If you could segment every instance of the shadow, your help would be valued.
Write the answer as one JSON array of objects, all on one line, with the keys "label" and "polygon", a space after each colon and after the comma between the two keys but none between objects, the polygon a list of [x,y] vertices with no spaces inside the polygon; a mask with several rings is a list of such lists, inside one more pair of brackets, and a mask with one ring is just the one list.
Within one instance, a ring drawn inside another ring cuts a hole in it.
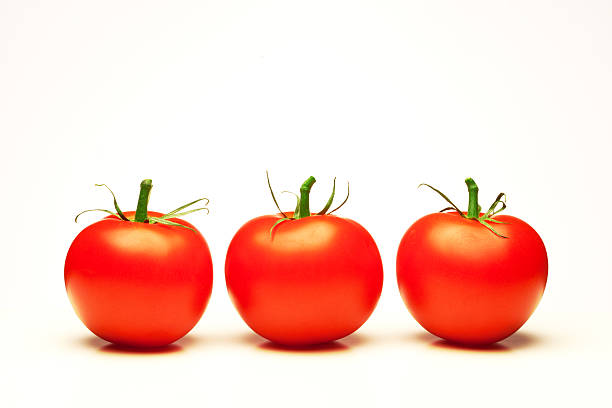
[{"label": "shadow", "polygon": [[137,347],[110,343],[104,340],[94,336],[89,336],[81,340],[81,344],[103,353],[137,355],[153,355],[173,353],[183,351],[184,347],[194,342],[195,341],[187,336],[171,344],[159,347]]},{"label": "shadow", "polygon": [[266,339],[251,331],[248,332],[240,335],[236,338],[240,343],[241,343],[253,346],[259,346],[263,344],[269,342]]},{"label": "shadow", "polygon": [[534,346],[542,341],[541,339],[531,334],[523,332],[518,332],[499,342],[485,345],[470,345],[453,342],[438,337],[427,332],[422,332],[413,336],[413,337],[422,342],[429,343],[429,347],[451,350],[469,352],[508,352],[520,349]]},{"label": "shadow", "polygon": [[180,345],[174,344],[158,347],[144,348],[140,348],[115,344],[109,344],[104,346],[99,349],[100,352],[108,353],[121,354],[144,355],[168,354],[178,352],[184,350]]},{"label": "shadow", "polygon": [[338,341],[334,341],[322,344],[301,346],[293,346],[283,345],[267,341],[257,346],[261,349],[269,351],[296,353],[308,354],[319,353],[325,353],[343,351],[347,351],[350,347],[343,344]]},{"label": "shadow", "polygon": [[183,348],[189,348],[197,345],[201,343],[206,341],[198,335],[196,334],[188,334],[171,344],[179,346]]},{"label": "shadow", "polygon": [[460,351],[477,352],[506,352],[511,351],[511,349],[499,343],[497,343],[486,345],[469,345],[451,342],[443,339],[440,339],[430,344],[430,346],[440,348]]},{"label": "shadow", "polygon": [[520,331],[515,333],[506,339],[498,343],[506,346],[511,349],[521,349],[535,346],[540,345],[544,342],[543,338],[529,333],[524,331]]},{"label": "shadow", "polygon": [[342,339],[338,340],[338,341],[347,346],[350,348],[355,348],[363,345],[367,343],[372,341],[372,340],[369,336],[358,333],[354,333]]},{"label": "shadow", "polygon": [[348,351],[366,342],[367,338],[362,335],[356,334],[349,335],[345,338],[338,340],[320,344],[299,346],[293,346],[278,344],[267,340],[255,334],[251,334],[259,341],[257,347],[262,350],[280,352],[310,354],[318,354],[335,352]]}]

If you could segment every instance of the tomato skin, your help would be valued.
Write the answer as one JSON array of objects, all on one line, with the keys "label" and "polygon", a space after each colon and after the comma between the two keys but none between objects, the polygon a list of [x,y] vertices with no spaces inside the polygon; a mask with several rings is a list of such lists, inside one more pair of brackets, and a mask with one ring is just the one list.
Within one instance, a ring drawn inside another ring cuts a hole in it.
[{"label": "tomato skin", "polygon": [[[212,260],[206,241],[200,233],[174,226],[122,221],[110,216],[87,227],[74,240],[66,257],[64,278],[68,296],[79,318],[96,335],[110,342],[135,347],[157,347],[169,344],[179,339],[189,332],[200,319],[209,300],[212,288]],[[195,229],[190,223],[179,219],[171,220]],[[151,216],[160,216],[160,213],[148,212]],[[135,212],[125,212],[129,218]]]},{"label": "tomato skin", "polygon": [[374,240],[362,226],[351,220],[330,215],[319,216],[315,215],[297,220],[285,221],[275,227],[271,238],[269,229],[281,218],[275,214],[256,218],[246,223],[235,235],[229,246],[225,266],[227,288],[234,305],[245,322],[258,334],[276,343],[293,346],[315,345],[339,339],[352,333],[366,321],[373,311],[381,294],[383,279],[382,262]]},{"label": "tomato skin", "polygon": [[427,330],[435,335],[453,342],[474,345],[490,344],[508,337],[522,326],[534,311],[542,296],[546,285],[548,270],[547,254],[543,242],[535,230],[522,220],[508,215],[499,215],[494,218],[507,224],[490,223],[499,233],[509,238],[498,237],[477,221],[463,218],[458,213],[436,213],[425,216],[414,223],[405,234],[400,243],[397,258],[397,276],[400,293],[406,305],[416,320]]}]

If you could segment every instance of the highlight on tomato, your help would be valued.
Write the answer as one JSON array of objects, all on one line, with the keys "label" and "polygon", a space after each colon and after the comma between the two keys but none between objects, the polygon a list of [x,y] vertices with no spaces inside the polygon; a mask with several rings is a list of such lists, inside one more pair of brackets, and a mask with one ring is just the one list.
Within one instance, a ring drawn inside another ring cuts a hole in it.
[{"label": "highlight on tomato", "polygon": [[294,212],[283,212],[278,205],[268,177],[268,186],[280,214],[260,216],[249,221],[240,228],[233,238],[228,249],[225,266],[226,282],[229,294],[240,315],[251,329],[270,341],[287,346],[306,346],[330,342],[347,336],[362,326],[372,313],[380,297],[383,281],[382,261],[372,236],[356,221],[331,215],[348,201],[348,195],[340,206],[329,212],[335,195],[335,180],[331,196],[322,210],[314,214],[310,212],[309,197],[315,178],[310,176],[301,187]]},{"label": "highlight on tomato", "polygon": [[408,309],[421,326],[431,333],[448,341],[470,345],[487,345],[504,339],[519,329],[529,318],[538,304],[545,289],[548,273],[547,253],[542,239],[532,227],[520,219],[509,215],[497,215],[506,208],[505,194],[501,192],[486,213],[482,213],[478,200],[478,188],[473,179],[467,178],[466,182],[469,195],[468,212],[463,212],[441,192],[428,184],[423,184],[441,195],[451,205],[440,212],[427,215],[418,220],[407,230],[400,243],[397,256],[397,277],[400,293]]},{"label": "highlight on tomato", "polygon": [[122,212],[112,191],[105,184],[97,185],[106,187],[113,196],[115,212],[101,209],[83,211],[75,219],[87,211],[101,211],[111,214],[81,231],[71,244],[66,258],[64,274],[66,291],[76,313],[88,329],[103,339],[116,344],[135,347],[157,347],[167,345],[181,338],[193,328],[202,316],[211,294],[212,286],[212,262],[209,248],[202,234],[191,224],[177,217],[203,210],[208,211],[206,207],[187,210],[191,205],[204,201],[208,205],[208,199],[201,198],[164,214],[147,210],[152,183],[150,179],[142,181],[136,211]]}]

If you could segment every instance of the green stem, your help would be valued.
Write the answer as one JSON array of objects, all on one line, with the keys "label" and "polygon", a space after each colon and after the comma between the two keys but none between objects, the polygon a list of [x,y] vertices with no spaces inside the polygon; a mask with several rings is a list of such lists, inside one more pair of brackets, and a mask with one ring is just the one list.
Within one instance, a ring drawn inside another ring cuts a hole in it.
[{"label": "green stem", "polygon": [[466,178],[465,182],[468,188],[469,196],[469,201],[468,205],[467,218],[473,219],[479,217],[480,209],[478,202],[478,193],[479,189],[475,182],[472,178]]},{"label": "green stem", "polygon": [[136,211],[135,216],[135,222],[143,222],[147,221],[148,217],[148,213],[147,211],[150,194],[152,187],[152,179],[146,179],[141,182],[140,186],[140,190],[138,202]]},{"label": "green stem", "polygon": [[298,210],[298,214],[294,214],[295,219],[299,219],[311,216],[309,204],[309,195],[312,187],[316,180],[315,178],[311,176],[303,183],[300,189],[300,200]]}]

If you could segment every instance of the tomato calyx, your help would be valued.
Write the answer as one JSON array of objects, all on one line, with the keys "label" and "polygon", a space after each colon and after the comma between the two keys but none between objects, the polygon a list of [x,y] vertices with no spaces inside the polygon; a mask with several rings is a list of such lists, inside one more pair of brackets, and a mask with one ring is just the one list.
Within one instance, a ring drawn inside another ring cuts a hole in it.
[{"label": "tomato calyx", "polygon": [[[496,231],[494,227],[488,223],[506,224],[504,222],[494,219],[494,216],[506,209],[506,193],[499,193],[495,200],[486,213],[480,215],[482,207],[478,204],[478,195],[479,189],[473,178],[466,178],[465,182],[468,188],[469,199],[468,204],[468,211],[466,212],[461,211],[447,196],[431,185],[424,183],[421,184],[417,187],[426,186],[433,190],[448,202],[452,206],[440,210],[440,212],[455,211],[463,218],[475,220],[487,228],[496,235],[502,238],[509,238]],[[502,208],[497,208],[500,204]]]},{"label": "tomato calyx", "polygon": [[[107,213],[123,221],[153,224],[157,223],[167,225],[176,226],[194,231],[194,229],[176,222],[168,220],[174,218],[195,212],[205,210],[208,215],[209,209],[205,206],[209,204],[208,198],[200,198],[177,208],[160,216],[148,216],[148,203],[150,198],[150,194],[153,186],[151,179],[146,179],[141,182],[138,202],[136,211],[133,218],[128,218],[122,211],[119,206],[115,195],[111,189],[105,184],[95,184],[95,186],[102,187],[106,187],[112,195],[114,207],[116,212],[104,209],[92,209],[83,211],[76,215],[75,222],[77,222],[79,216],[87,212],[98,211]],[[204,207],[183,211],[192,205],[205,200]]]},{"label": "tomato calyx", "polygon": [[[317,180],[311,176],[306,180],[304,182],[300,188],[300,196],[290,191],[283,191],[280,193],[287,193],[292,194],[296,197],[297,203],[294,211],[293,216],[289,217],[286,213],[282,211],[277,201],[271,185],[268,172],[266,170],[266,175],[269,189],[276,207],[283,216],[284,217],[280,219],[270,228],[270,234],[271,236],[275,227],[284,221],[297,220],[311,216],[310,207],[309,195],[312,187]],[[315,215],[329,215],[341,208],[347,201],[350,194],[350,186],[347,181],[347,195],[343,202],[337,207],[331,211],[328,211],[332,204],[335,196],[335,186],[336,178],[334,178],[332,192],[323,209]]]}]

